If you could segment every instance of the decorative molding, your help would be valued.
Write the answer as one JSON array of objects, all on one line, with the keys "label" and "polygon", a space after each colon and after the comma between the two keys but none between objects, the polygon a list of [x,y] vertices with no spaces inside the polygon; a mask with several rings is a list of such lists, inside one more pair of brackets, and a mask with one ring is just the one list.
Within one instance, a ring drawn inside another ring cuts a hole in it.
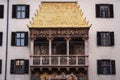
[{"label": "decorative molding", "polygon": [[84,39],[88,39],[88,34],[89,28],[63,28],[65,29],[61,28],[51,28],[49,29],[42,28],[38,29],[30,29],[30,37],[31,39],[35,39],[37,37],[43,37],[50,38],[61,37],[65,37],[67,38],[72,37],[70,38],[75,37],[82,37]]}]

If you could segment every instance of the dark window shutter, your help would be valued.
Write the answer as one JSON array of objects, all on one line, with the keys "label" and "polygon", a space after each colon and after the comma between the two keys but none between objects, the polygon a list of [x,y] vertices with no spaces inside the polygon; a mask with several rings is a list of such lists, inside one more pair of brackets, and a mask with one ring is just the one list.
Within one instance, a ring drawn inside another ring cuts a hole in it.
[{"label": "dark window shutter", "polygon": [[112,70],[111,74],[116,74],[116,69],[115,64],[115,60],[112,60],[111,63],[111,70],[112,68],[111,72]]},{"label": "dark window shutter", "polygon": [[15,60],[11,60],[10,72],[12,74],[14,74],[15,64]]},{"label": "dark window shutter", "polygon": [[0,60],[0,75],[2,72],[2,60]]},{"label": "dark window shutter", "polygon": [[0,32],[0,46],[2,46],[2,38],[3,34],[4,33]]},{"label": "dark window shutter", "polygon": [[114,44],[114,32],[110,32],[110,36],[111,44],[109,45],[113,46]]},{"label": "dark window shutter", "polygon": [[17,8],[16,4],[15,6],[14,4],[12,7],[12,18],[16,18]]},{"label": "dark window shutter", "polygon": [[12,32],[12,33],[11,37],[12,35],[11,42],[11,46],[16,46],[16,32]]},{"label": "dark window shutter", "polygon": [[4,6],[2,5],[0,5],[0,18],[3,18],[4,14]]},{"label": "dark window shutter", "polygon": [[96,18],[99,18],[100,16],[100,5],[98,4],[96,4]]},{"label": "dark window shutter", "polygon": [[29,18],[29,15],[30,7],[31,6],[27,5],[26,6],[25,18]]},{"label": "dark window shutter", "polygon": [[25,46],[29,45],[28,44],[28,32],[25,32]]},{"label": "dark window shutter", "polygon": [[97,60],[97,74],[102,74],[101,64],[101,60]]},{"label": "dark window shutter", "polygon": [[29,60],[25,60],[25,64],[24,73],[27,74],[29,73]]},{"label": "dark window shutter", "polygon": [[110,12],[110,17],[113,18],[114,17],[114,13],[113,6],[112,3],[110,6],[109,4]]},{"label": "dark window shutter", "polygon": [[97,32],[97,45],[100,46],[101,46],[101,32]]}]

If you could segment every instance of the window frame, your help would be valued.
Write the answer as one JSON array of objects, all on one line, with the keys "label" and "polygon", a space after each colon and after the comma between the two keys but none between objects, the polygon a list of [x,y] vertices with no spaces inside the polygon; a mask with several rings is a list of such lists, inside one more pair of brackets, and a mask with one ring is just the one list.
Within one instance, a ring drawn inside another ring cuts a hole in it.
[{"label": "window frame", "polygon": [[[15,46],[20,47],[28,46],[28,32],[13,32],[11,34],[11,46]],[[20,36],[21,37],[17,38],[17,34],[20,34]],[[23,39],[21,35],[24,33],[24,37]],[[18,45],[17,43],[19,42],[17,42],[19,39],[20,43],[19,41],[20,44]],[[22,41],[24,41],[24,44],[22,44]]]},{"label": "window frame", "polygon": [[[30,6],[25,4],[15,4],[17,5],[13,5],[12,8],[12,18],[20,19],[24,19],[29,18],[30,10]],[[18,9],[19,6],[21,8],[19,9],[23,9],[21,7],[24,6],[25,8],[25,10],[19,10]],[[18,16],[18,12],[20,12],[20,16],[19,18]],[[24,17],[21,16],[22,14],[23,11],[24,13]]]},{"label": "window frame", "polygon": [[[24,19],[25,17],[26,10],[26,6],[24,5],[17,5],[16,8],[16,18],[19,19]],[[24,6],[24,10],[23,8]],[[24,16],[23,14],[24,12]]]},{"label": "window frame", "polygon": [[[102,46],[106,47],[110,46],[114,46],[114,32],[113,31],[109,32],[111,31],[101,31],[99,32],[98,30],[97,35],[97,46]],[[104,45],[103,43],[104,41]],[[104,35],[104,36],[103,37],[103,35]]]},{"label": "window frame", "polygon": [[[23,74],[24,72],[25,64],[24,66],[25,63],[23,59],[16,59],[15,62],[15,66],[14,64],[15,68],[14,70],[15,74]],[[23,64],[22,65],[22,63],[23,63]]]},{"label": "window frame", "polygon": [[[116,73],[115,60],[105,59],[100,59],[102,60],[97,60],[97,74],[104,75],[115,75]],[[105,63],[108,62],[107,64]],[[106,73],[105,71],[106,69]],[[108,65],[108,63],[109,63],[109,64]]]},{"label": "window frame", "polygon": [[[10,71],[11,74],[28,74],[29,72],[29,60],[25,59],[15,59],[13,60],[12,58],[11,62]],[[23,64],[22,65],[22,63],[23,63]],[[19,71],[19,72],[18,73],[18,71]]]},{"label": "window frame", "polygon": [[100,17],[103,18],[109,18],[110,14],[109,9],[110,11],[110,9],[109,5],[101,5],[100,8]]},{"label": "window frame", "polygon": [[[96,4],[96,18],[114,18],[114,13],[113,4]],[[107,6],[108,8],[107,14],[108,12],[107,16],[103,16],[105,15],[101,16],[101,11],[100,7],[103,6]]]},{"label": "window frame", "polygon": [[[16,46],[24,46],[25,45],[25,33],[23,32],[16,32]],[[19,33],[19,37],[18,35]],[[23,34],[24,36],[22,36]]]}]

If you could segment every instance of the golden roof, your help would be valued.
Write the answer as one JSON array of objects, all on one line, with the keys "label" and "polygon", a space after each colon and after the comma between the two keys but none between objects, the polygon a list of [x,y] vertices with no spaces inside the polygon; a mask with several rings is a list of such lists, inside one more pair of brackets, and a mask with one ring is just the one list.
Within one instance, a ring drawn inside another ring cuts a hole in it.
[{"label": "golden roof", "polygon": [[27,26],[30,28],[59,28],[57,27],[62,28],[73,28],[90,27],[90,26],[86,20],[85,16],[84,18],[83,15],[82,11],[77,4],[77,2],[42,2],[40,7],[38,11],[37,9],[37,14],[35,14],[35,18],[34,16],[32,23],[31,21],[30,24]]}]

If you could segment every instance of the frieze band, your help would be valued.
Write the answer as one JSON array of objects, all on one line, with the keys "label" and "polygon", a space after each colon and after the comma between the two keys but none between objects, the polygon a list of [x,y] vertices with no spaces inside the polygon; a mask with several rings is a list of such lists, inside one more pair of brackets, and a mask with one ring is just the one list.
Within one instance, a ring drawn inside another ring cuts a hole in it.
[{"label": "frieze band", "polygon": [[61,28],[57,28],[47,29],[41,28],[43,29],[36,29],[32,28],[31,30],[30,28],[30,36],[31,38],[42,37],[82,37],[83,38],[87,36],[88,38],[88,34],[89,28],[81,28],[83,29],[79,28],[74,28],[76,29],[72,28],[65,28],[67,29],[63,28],[65,29]]}]

